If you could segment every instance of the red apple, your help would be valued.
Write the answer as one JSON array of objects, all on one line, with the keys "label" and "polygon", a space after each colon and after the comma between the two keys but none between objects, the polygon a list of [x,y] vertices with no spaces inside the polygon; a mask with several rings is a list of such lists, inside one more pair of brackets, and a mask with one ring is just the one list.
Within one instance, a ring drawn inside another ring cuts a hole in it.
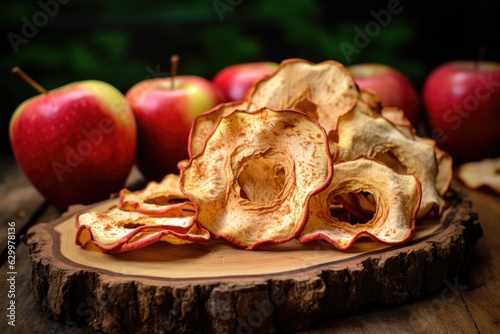
[{"label": "red apple", "polygon": [[136,145],[136,126],[134,117],[124,97],[117,89],[106,83],[98,81],[83,81],[70,84],[49,92],[40,87],[43,93],[21,103],[12,116],[9,131],[12,149],[18,164],[35,188],[49,201],[63,211],[70,204],[88,204],[108,198],[110,194],[118,191],[123,187],[133,165]]},{"label": "red apple", "polygon": [[432,136],[442,148],[450,153],[456,162],[479,160],[488,157],[496,157],[500,155],[500,63],[485,61],[453,61],[441,65],[431,72],[424,83],[423,92],[423,98],[432,132]]},{"label": "red apple", "polygon": [[148,180],[160,180],[169,173],[179,173],[177,166],[178,162],[188,158],[188,139],[192,122],[196,116],[212,108],[221,102],[220,93],[210,81],[204,78],[196,76],[175,76],[174,88],[171,78],[159,78],[149,79],[138,83],[129,89],[126,95],[127,100],[133,111],[136,118],[138,131],[138,145],[136,159],[136,163],[139,169]]},{"label": "red apple", "polygon": [[226,102],[235,101],[240,101],[251,87],[260,80],[267,76],[272,75],[278,68],[279,64],[272,62],[256,62],[252,63],[246,63],[229,66],[223,69],[216,74],[213,79],[214,84],[222,93]]},{"label": "red apple", "polygon": [[406,75],[394,68],[383,64],[371,63],[363,63],[350,66],[346,68],[352,75],[360,89],[371,91],[379,97],[383,107],[396,107],[402,109],[406,116],[415,128],[417,126],[420,110],[420,101],[419,96],[414,86]]}]

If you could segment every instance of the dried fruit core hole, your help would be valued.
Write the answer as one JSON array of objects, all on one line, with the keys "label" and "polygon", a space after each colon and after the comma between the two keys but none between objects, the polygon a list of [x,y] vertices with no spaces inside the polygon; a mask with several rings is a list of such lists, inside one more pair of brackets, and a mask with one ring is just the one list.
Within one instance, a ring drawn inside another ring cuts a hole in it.
[{"label": "dried fruit core hole", "polygon": [[357,193],[351,193],[341,194],[334,197],[330,205],[330,215],[344,222],[347,222],[352,225],[359,224],[365,224],[373,218],[376,208],[376,204],[371,194],[366,192],[361,192]]},{"label": "dried fruit core hole", "polygon": [[237,182],[240,188],[240,197],[249,201],[261,204],[267,204],[278,198],[279,194],[281,193],[285,183],[285,169],[276,159],[264,158],[254,158],[246,161],[238,176]]}]

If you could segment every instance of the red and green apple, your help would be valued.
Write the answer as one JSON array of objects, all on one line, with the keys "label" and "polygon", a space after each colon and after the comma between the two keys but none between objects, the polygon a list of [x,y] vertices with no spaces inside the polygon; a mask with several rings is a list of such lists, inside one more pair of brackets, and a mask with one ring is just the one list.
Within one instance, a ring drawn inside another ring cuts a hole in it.
[{"label": "red and green apple", "polygon": [[428,75],[423,88],[423,98],[431,130],[431,135],[443,149],[449,152],[457,163],[478,160],[489,157],[495,157],[500,156],[500,63],[489,61],[460,60],[447,62],[437,67]]},{"label": "red and green apple", "polygon": [[192,123],[196,116],[214,107],[222,101],[220,93],[210,81],[202,77],[185,75],[165,78],[155,78],[142,81],[131,87],[126,94],[126,98],[134,113],[137,122],[138,136],[138,144],[136,158],[137,167],[148,180],[160,180],[169,173],[180,173],[177,164],[181,161],[188,158],[188,139]]},{"label": "red and green apple", "polygon": [[272,62],[253,62],[251,63],[246,63],[231,65],[219,71],[212,80],[214,84],[222,93],[226,102],[237,101],[242,100],[246,93],[259,81],[264,78],[273,74],[278,68],[279,64]]},{"label": "red and green apple", "polygon": [[388,65],[376,63],[364,63],[345,67],[350,72],[359,88],[365,90],[375,93],[380,99],[382,107],[396,107],[402,109],[405,115],[416,128],[419,117],[421,105],[419,94],[413,84],[407,76],[400,71]]},{"label": "red and green apple", "polygon": [[108,198],[112,193],[117,192],[123,187],[133,165],[136,145],[136,125],[134,117],[122,93],[112,86],[104,82],[91,80],[72,83],[50,91],[46,91],[20,70],[16,68],[12,70],[22,76],[42,93],[33,97],[20,104],[11,117],[9,132],[11,145],[16,161],[35,188],[49,201],[61,210],[72,204],[88,204]]}]

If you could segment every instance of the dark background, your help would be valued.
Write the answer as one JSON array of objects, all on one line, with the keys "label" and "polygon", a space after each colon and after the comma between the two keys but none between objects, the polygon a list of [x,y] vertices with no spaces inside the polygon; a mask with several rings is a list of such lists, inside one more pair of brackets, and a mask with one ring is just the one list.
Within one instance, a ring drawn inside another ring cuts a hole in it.
[{"label": "dark background", "polygon": [[[364,31],[367,24],[376,22],[373,13],[386,10],[391,1],[265,0],[244,0],[126,1],[112,0],[104,1],[58,0],[67,4],[60,4],[55,0],[24,1],[2,0],[0,15],[2,35],[1,76],[0,153],[10,152],[8,125],[11,116],[18,104],[36,93],[9,71],[17,64],[49,90],[71,82],[89,79],[99,79],[114,85],[124,93],[134,84],[148,77],[168,75],[170,54],[179,54],[181,58],[179,74],[192,74],[212,78],[217,71],[229,64],[266,60],[279,62],[286,58],[299,57],[314,62],[332,59],[348,65],[363,62],[381,62],[392,66],[407,74],[419,90],[429,72],[441,63],[457,59],[475,59],[481,49],[485,50],[484,58],[500,62],[500,1],[470,1],[434,2],[400,0],[401,13],[392,15],[386,26],[372,34],[368,43],[348,60],[339,46],[349,44],[355,47],[356,31]],[[34,23],[35,18],[40,26],[16,51],[9,38],[15,35],[22,37],[26,21]],[[46,13],[44,23],[44,10],[40,4],[58,3],[56,14]]]}]

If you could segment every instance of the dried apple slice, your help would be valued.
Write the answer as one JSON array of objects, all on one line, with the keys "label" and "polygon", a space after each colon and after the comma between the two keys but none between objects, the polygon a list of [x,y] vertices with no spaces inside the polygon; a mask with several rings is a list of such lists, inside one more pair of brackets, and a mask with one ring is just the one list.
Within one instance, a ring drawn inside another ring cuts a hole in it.
[{"label": "dried apple slice", "polygon": [[416,140],[426,143],[432,147],[434,151],[436,157],[438,169],[435,185],[438,192],[442,197],[446,193],[450,185],[453,178],[453,161],[451,155],[445,151],[439,148],[435,140],[429,138],[416,136],[415,139]]},{"label": "dried apple slice", "polygon": [[237,111],[221,117],[215,129],[206,140],[203,150],[191,159],[189,164],[181,172],[181,188],[191,199],[197,211],[197,220],[216,237],[222,237],[237,246],[252,249],[263,243],[275,243],[284,242],[293,238],[298,234],[306,222],[309,197],[328,185],[332,176],[332,163],[325,131],[318,123],[301,112],[289,110],[275,111],[268,108],[263,108],[255,112]]},{"label": "dried apple slice", "polygon": [[302,111],[319,122],[325,129],[327,133],[336,129],[338,117],[346,113],[354,107],[360,96],[353,78],[340,63],[333,61],[325,61],[318,64],[311,63],[302,59],[289,59],[283,61],[276,72],[271,76],[258,82],[250,93],[245,110],[251,111],[266,107],[272,108],[277,110],[290,109]]},{"label": "dried apple slice", "polygon": [[[75,240],[77,244],[83,246],[88,243],[92,243],[104,252],[111,253],[117,253],[141,248],[160,240],[169,234],[181,240],[194,241],[199,241],[208,240],[210,236],[208,232],[196,226],[194,219],[194,212],[184,211],[180,209],[170,211],[161,215],[146,214],[137,212],[121,210],[115,206],[104,212],[97,212],[93,211],[82,213],[76,217],[76,221],[77,231]],[[172,239],[165,238],[163,240],[167,241]]]},{"label": "dried apple slice", "polygon": [[113,254],[125,252],[141,248],[153,243],[160,241],[175,245],[182,245],[194,243],[202,243],[210,240],[210,233],[205,229],[200,227],[195,222],[187,232],[181,233],[170,230],[162,230],[158,231],[145,229],[129,241],[116,248],[112,252]]},{"label": "dried apple slice", "polygon": [[229,114],[235,110],[240,109],[245,109],[246,105],[241,102],[230,102],[221,104],[204,113],[201,114],[196,117],[191,128],[188,145],[189,158],[200,152],[206,139],[214,129],[215,125],[217,124],[220,117]]},{"label": "dried apple slice", "polygon": [[360,111],[369,116],[377,116],[381,114],[379,113],[368,104],[362,100],[358,100],[356,106],[358,109]]},{"label": "dried apple slice", "polygon": [[460,166],[457,172],[458,178],[468,187],[474,189],[481,189],[486,188],[500,194],[500,157],[498,158],[489,158],[479,161],[469,162]]},{"label": "dried apple slice", "polygon": [[188,197],[181,192],[180,187],[180,176],[173,174],[167,174],[160,182],[150,181],[145,188],[139,191],[131,191],[127,189],[121,189],[120,194],[119,203],[118,207],[122,210],[129,211],[134,211],[144,213],[148,213],[159,214],[174,210],[181,208],[185,210],[190,210],[194,212],[194,207],[190,202]]},{"label": "dried apple slice", "polygon": [[394,107],[384,107],[381,111],[381,115],[388,120],[401,132],[409,139],[414,139],[416,132],[411,123],[405,115],[402,109]]},{"label": "dried apple slice", "polygon": [[435,147],[434,145],[435,153],[438,165],[438,172],[436,178],[436,188],[439,194],[442,196],[447,192],[450,186],[451,182],[453,178],[453,162],[452,158],[450,154],[442,150],[436,145]]},{"label": "dried apple slice", "polygon": [[382,106],[380,100],[377,95],[370,91],[364,90],[359,91],[360,96],[356,104],[357,108],[362,112],[367,115],[372,116],[376,116],[380,115],[382,110]]},{"label": "dried apple slice", "polygon": [[448,189],[452,179],[452,157],[447,153],[439,148],[434,140],[429,138],[417,136],[415,128],[413,128],[412,124],[404,114],[403,110],[395,107],[386,107],[382,109],[382,116],[390,121],[405,137],[428,144],[433,148],[437,162],[438,170],[435,183],[437,191],[441,196],[445,194]]},{"label": "dried apple slice", "polygon": [[340,117],[338,129],[338,149],[336,153],[335,161],[350,161],[362,156],[372,157],[382,161],[401,174],[414,174],[420,182],[422,187],[422,200],[418,217],[423,217],[435,211],[440,215],[446,204],[436,188],[436,180],[438,169],[434,149],[426,143],[410,139],[397,130],[393,124],[383,117],[373,117],[366,115],[355,108],[350,112]]},{"label": "dried apple slice", "polygon": [[[311,198],[309,209],[309,219],[298,240],[303,243],[318,239],[324,239],[338,248],[343,250],[348,248],[361,236],[369,236],[372,240],[387,244],[400,244],[408,241],[414,228],[421,197],[420,183],[414,176],[398,174],[388,167],[374,160],[362,158],[351,161],[334,164],[335,174],[330,185],[324,190]],[[371,194],[377,206],[372,218],[365,223],[353,223],[345,220],[330,210],[331,203],[343,195],[350,194],[367,193]]]},{"label": "dried apple slice", "polygon": [[360,92],[360,100],[364,102],[369,108],[371,114],[375,115],[377,114],[381,114],[382,106],[380,99],[374,92],[366,90],[361,89]]}]

